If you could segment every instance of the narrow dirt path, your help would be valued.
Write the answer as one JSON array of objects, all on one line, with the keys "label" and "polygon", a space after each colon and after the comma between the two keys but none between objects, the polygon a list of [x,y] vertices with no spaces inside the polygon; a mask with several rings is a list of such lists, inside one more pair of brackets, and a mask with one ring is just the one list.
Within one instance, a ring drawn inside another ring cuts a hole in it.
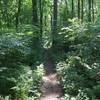
[{"label": "narrow dirt path", "polygon": [[41,87],[41,90],[42,94],[39,99],[40,100],[62,100],[60,99],[62,95],[62,90],[61,86],[59,82],[59,80],[54,68],[54,64],[51,58],[50,57],[50,56],[47,50],[45,50],[44,57],[44,65],[45,69],[44,67],[46,73],[45,74],[42,78],[43,83]]}]

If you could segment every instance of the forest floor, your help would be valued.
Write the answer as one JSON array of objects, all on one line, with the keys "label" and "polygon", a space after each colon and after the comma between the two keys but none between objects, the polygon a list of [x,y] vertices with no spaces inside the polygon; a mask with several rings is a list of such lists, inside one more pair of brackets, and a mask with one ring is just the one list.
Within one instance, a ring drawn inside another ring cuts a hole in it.
[{"label": "forest floor", "polygon": [[54,64],[51,58],[50,59],[50,54],[49,56],[48,51],[45,51],[44,58],[44,64],[45,74],[42,78],[42,83],[41,90],[42,94],[39,99],[40,100],[61,100],[61,97],[63,94],[62,88],[59,81],[59,78],[54,68],[55,68],[54,65]]}]

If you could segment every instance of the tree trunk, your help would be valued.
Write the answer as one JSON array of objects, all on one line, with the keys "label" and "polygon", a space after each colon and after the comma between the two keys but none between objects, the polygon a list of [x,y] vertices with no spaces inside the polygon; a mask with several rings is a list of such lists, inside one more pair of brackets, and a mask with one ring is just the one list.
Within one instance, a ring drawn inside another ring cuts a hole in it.
[{"label": "tree trunk", "polygon": [[18,32],[19,19],[20,12],[21,8],[21,0],[19,0],[18,3],[18,9],[16,15],[16,31]]},{"label": "tree trunk", "polygon": [[33,21],[33,25],[36,25],[34,26],[38,25],[38,16],[37,11],[38,13],[37,6],[37,0],[32,0],[32,15],[33,19],[32,17]]},{"label": "tree trunk", "polygon": [[[40,16],[40,40],[41,38],[42,39],[43,27],[43,1],[41,0],[39,0],[39,4]],[[43,40],[41,40],[41,41],[42,41]]]},{"label": "tree trunk", "polygon": [[78,0],[78,19],[80,19],[80,0]]},{"label": "tree trunk", "polygon": [[88,21],[91,22],[91,0],[88,0],[88,7],[89,11],[88,16]]},{"label": "tree trunk", "polygon": [[68,5],[68,1],[66,0],[65,1],[66,6],[66,10],[67,14],[66,12],[66,17],[68,17],[69,11]]},{"label": "tree trunk", "polygon": [[92,13],[93,23],[94,21],[94,0],[92,0]]},{"label": "tree trunk", "polygon": [[82,0],[81,4],[82,6],[81,15],[82,23],[84,19],[83,20],[84,16],[84,1]]},{"label": "tree trunk", "polygon": [[57,34],[57,14],[58,10],[57,12],[58,4],[57,6],[58,0],[54,0],[53,3],[53,12],[52,25],[52,30],[53,42],[54,43],[56,32]]},{"label": "tree trunk", "polygon": [[3,0],[4,7],[3,16],[7,27],[9,27],[9,22],[8,9],[8,5],[9,1]]},{"label": "tree trunk", "polygon": [[74,0],[72,0],[72,19],[74,16]]}]

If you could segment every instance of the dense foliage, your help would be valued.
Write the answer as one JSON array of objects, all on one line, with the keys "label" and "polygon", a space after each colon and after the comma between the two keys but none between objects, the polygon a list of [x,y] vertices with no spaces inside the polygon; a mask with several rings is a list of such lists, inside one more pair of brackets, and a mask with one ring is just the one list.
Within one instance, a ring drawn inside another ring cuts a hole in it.
[{"label": "dense foliage", "polygon": [[57,72],[59,75],[60,79],[64,92],[64,100],[93,100],[100,99],[100,59],[100,4],[100,0],[0,0],[0,100],[37,100],[41,93],[40,91],[41,79],[44,73],[44,68],[43,68],[45,60],[44,57],[44,51],[48,52],[51,60],[52,58],[55,62]]},{"label": "dense foliage", "polygon": [[[61,40],[57,42],[60,47],[64,47],[66,49],[61,53],[59,53],[56,55],[57,60],[57,71],[61,78],[61,82],[64,88],[66,94],[71,94],[69,95],[75,96],[79,95],[82,92],[83,95],[81,100],[87,100],[87,98],[91,98],[91,99],[95,98],[96,99],[100,99],[100,95],[99,97],[100,92],[99,88],[100,84],[100,76],[99,72],[100,66],[100,27],[99,29],[100,25],[98,24],[81,24],[76,20],[73,19],[71,22],[73,23],[69,27],[65,27],[61,29],[61,31],[58,35],[58,40]],[[68,95],[66,95],[66,100],[71,97],[69,96],[68,98]],[[59,54],[61,54],[60,57],[57,57],[58,55]],[[61,56],[62,59],[60,59]],[[85,98],[84,96],[85,94]],[[78,100],[80,100],[79,98]]]},{"label": "dense foliage", "polygon": [[[39,65],[41,61],[40,62],[41,56],[41,52],[39,53],[37,53],[40,48],[41,47],[37,44],[39,43],[38,41],[36,46],[35,42],[37,41],[38,37],[38,36],[34,34],[34,36],[32,32],[27,31],[25,32],[26,29],[24,27],[24,32],[22,29],[21,31],[23,32],[19,33],[1,33],[0,36],[0,94],[3,96],[9,96],[9,98],[11,97],[12,99],[16,98],[19,100],[19,99],[24,100],[29,99],[31,100],[31,98],[36,99],[40,95],[39,90],[40,85],[41,81],[41,77],[43,74],[43,66],[41,65]],[[34,48],[33,46],[34,44]]]}]

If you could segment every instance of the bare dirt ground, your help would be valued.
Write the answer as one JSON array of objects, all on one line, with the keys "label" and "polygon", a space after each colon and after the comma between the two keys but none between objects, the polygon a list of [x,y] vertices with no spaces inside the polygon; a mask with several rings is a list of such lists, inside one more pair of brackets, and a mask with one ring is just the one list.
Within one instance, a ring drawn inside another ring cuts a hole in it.
[{"label": "bare dirt ground", "polygon": [[45,74],[42,78],[42,83],[43,81],[41,88],[42,95],[39,97],[39,100],[61,100],[61,98],[62,94],[63,94],[61,85],[60,84],[59,79],[54,68],[54,64],[51,58],[50,59],[50,54],[49,56],[48,51],[45,51],[44,56],[44,63],[45,69],[44,67],[45,71]]}]

